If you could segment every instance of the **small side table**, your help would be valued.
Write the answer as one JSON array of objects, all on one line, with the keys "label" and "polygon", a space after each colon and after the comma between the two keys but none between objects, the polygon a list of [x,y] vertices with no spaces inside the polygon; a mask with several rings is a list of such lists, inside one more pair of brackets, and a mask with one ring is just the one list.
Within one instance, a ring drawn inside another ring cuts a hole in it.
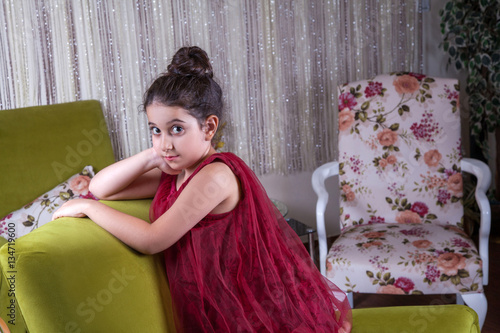
[{"label": "small side table", "polygon": [[292,218],[286,218],[286,216],[288,213],[288,207],[284,203],[280,201],[275,199],[271,199],[274,205],[276,206],[292,229],[296,232],[299,237],[307,235],[308,237],[308,241],[309,253],[314,263],[314,234],[316,231],[315,229],[308,226],[299,221]]},{"label": "small side table", "polygon": [[309,253],[313,262],[315,261],[314,256],[314,238],[313,236],[316,231],[315,229],[308,226],[299,221],[296,220],[292,218],[285,218],[285,219],[291,227],[298,235],[299,237],[302,236],[307,235],[308,237],[308,241]]}]

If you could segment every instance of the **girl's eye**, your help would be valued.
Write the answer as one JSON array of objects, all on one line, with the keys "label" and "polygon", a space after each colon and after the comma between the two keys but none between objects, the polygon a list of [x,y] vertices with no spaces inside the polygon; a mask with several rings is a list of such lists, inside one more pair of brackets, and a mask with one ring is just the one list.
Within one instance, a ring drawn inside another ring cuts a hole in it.
[{"label": "girl's eye", "polygon": [[178,134],[182,132],[183,130],[184,129],[180,126],[174,126],[171,128],[171,132],[174,134]]},{"label": "girl's eye", "polygon": [[150,129],[153,135],[157,135],[160,134],[161,131],[156,127],[151,127]]}]

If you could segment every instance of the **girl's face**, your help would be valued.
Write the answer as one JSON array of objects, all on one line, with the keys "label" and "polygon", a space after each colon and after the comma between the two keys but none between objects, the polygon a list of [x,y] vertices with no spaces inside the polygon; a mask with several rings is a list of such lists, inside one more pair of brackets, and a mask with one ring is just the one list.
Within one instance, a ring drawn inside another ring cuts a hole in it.
[{"label": "girl's face", "polygon": [[218,120],[216,116],[209,116],[203,125],[201,126],[196,118],[192,116],[184,109],[180,107],[166,106],[158,103],[154,103],[145,108],[147,115],[152,136],[153,147],[159,156],[164,158],[170,167],[175,170],[181,170],[194,171],[199,164],[214,151],[211,144],[211,140],[217,128]]}]

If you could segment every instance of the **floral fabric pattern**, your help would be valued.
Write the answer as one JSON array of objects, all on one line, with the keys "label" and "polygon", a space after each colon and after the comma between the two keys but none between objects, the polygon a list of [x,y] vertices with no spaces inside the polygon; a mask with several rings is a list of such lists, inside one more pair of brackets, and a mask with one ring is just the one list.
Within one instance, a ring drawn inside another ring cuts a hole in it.
[{"label": "floral fabric pattern", "polygon": [[462,231],[463,222],[462,191],[460,122],[457,79],[437,79],[414,73],[393,73],[339,86],[339,163],[341,235],[331,248],[327,260],[327,276],[337,285],[347,291],[374,293],[389,293],[412,294],[442,293],[445,288],[451,293],[482,292],[482,264],[474,244]]},{"label": "floral fabric pattern", "polygon": [[71,199],[78,198],[97,199],[89,190],[90,179],[95,175],[92,166],[86,166],[80,173],[71,177],[66,181],[60,184],[53,189],[39,197],[19,210],[15,211],[0,219],[0,236],[7,238],[7,230],[14,224],[16,235],[16,239],[51,221],[53,213],[65,202]]},{"label": "floral fabric pattern", "polygon": [[483,292],[481,259],[474,244],[460,228],[449,225],[412,223],[408,224],[376,223],[368,225],[352,226],[343,230],[342,237],[338,238],[331,248],[327,257],[327,277],[345,291],[391,294],[426,294]]},{"label": "floral fabric pattern", "polygon": [[462,226],[463,209],[460,200],[462,196],[460,121],[456,106],[458,102],[458,86],[452,78],[439,83],[433,78],[411,73],[395,73],[391,75],[380,75],[373,79],[342,86],[339,92],[339,131],[341,206],[341,222],[343,227],[370,223],[382,216],[388,221],[403,223],[431,223],[436,220],[440,223]]}]

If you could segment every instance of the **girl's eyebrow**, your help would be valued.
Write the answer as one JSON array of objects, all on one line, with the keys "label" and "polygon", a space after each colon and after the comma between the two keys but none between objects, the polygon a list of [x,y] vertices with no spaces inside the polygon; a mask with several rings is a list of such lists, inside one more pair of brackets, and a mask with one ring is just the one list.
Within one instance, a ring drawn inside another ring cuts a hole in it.
[{"label": "girl's eyebrow", "polygon": [[175,118],[177,119],[170,120],[172,121],[167,122],[167,125],[178,122],[185,123],[185,121]]},{"label": "girl's eyebrow", "polygon": [[[174,119],[166,123],[168,125],[176,122],[185,123],[185,121],[175,118],[177,119]],[[148,125],[153,126],[158,126],[153,122],[148,122]]]}]

